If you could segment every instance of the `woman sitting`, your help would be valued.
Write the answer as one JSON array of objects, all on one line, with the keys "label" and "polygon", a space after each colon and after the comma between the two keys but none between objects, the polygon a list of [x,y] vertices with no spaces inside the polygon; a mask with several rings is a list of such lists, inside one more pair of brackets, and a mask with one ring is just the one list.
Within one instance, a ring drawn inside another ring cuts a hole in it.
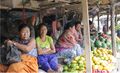
[{"label": "woman sitting", "polygon": [[67,59],[64,60],[67,60],[67,63],[70,63],[71,59],[75,57],[76,56],[80,56],[78,55],[82,54],[82,49],[78,43],[77,45],[76,36],[75,38],[75,33],[72,31],[75,31],[75,26],[72,22],[68,22],[70,23],[67,23],[65,29],[63,30],[65,30],[58,40],[56,46],[57,51],[58,55],[59,56]]},{"label": "woman sitting", "polygon": [[0,64],[0,72],[8,72],[23,73],[28,73],[33,72],[37,73],[38,71],[37,57],[36,59],[37,52],[34,48],[36,47],[35,40],[34,38],[30,38],[30,33],[31,35],[29,26],[25,24],[22,24],[20,25],[18,31],[19,29],[19,39],[18,39],[15,41],[11,40],[7,40],[7,42],[8,44],[16,46],[21,52],[22,53],[21,56],[21,60],[22,58],[21,62],[10,64],[12,65],[7,66]]},{"label": "woman sitting", "polygon": [[[56,44],[57,41],[59,37],[62,33],[63,32],[63,28],[60,22],[61,21],[56,21],[56,24],[53,24],[53,28],[52,26],[53,31],[52,36],[54,44]],[[54,22],[55,22],[55,21],[54,20]]]},{"label": "woman sitting", "polygon": [[54,54],[56,51],[53,43],[53,39],[49,36],[45,35],[47,34],[47,27],[43,22],[41,25],[40,23],[39,30],[39,35],[36,39],[38,51],[38,63],[40,67],[41,65],[41,69],[42,69],[47,72],[51,72],[51,73],[55,71],[58,71],[58,60],[55,54]]},{"label": "woman sitting", "polygon": [[77,32],[78,38],[76,41],[77,41],[79,45],[83,47],[83,38],[81,30],[81,22],[80,21],[76,21],[75,24],[75,28]]}]

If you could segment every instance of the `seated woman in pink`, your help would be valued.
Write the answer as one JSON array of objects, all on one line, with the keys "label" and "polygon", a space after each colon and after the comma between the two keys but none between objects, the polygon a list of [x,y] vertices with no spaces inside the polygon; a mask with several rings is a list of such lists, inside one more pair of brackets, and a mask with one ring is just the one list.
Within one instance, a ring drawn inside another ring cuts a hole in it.
[{"label": "seated woman in pink", "polygon": [[56,47],[58,56],[66,58],[67,62],[69,63],[73,57],[74,58],[76,56],[80,56],[78,55],[82,54],[82,49],[78,43],[77,45],[77,42],[75,38],[74,32],[73,31],[75,30],[75,26],[72,22],[68,22],[70,23],[67,23],[65,29],[63,33],[59,38],[56,44]]}]

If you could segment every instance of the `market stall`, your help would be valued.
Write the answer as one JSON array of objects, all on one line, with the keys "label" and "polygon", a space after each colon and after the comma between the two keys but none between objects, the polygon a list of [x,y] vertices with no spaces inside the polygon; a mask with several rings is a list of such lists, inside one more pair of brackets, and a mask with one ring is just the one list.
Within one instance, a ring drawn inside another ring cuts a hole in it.
[{"label": "market stall", "polygon": [[[18,0],[17,2],[14,0],[9,0],[12,2],[10,2],[6,0],[0,3],[0,8],[2,13],[4,14],[3,17],[1,17],[2,24],[0,24],[1,28],[0,29],[4,30],[6,30],[0,33],[2,36],[10,37],[14,37],[15,34],[17,34],[17,30],[16,27],[18,27],[17,23],[24,22],[28,23],[31,25],[33,20],[34,20],[35,18],[35,29],[37,29],[39,24],[39,23],[43,22],[47,23],[49,28],[48,28],[50,33],[52,33],[52,21],[56,19],[57,20],[61,22],[63,26],[64,27],[66,23],[72,20],[82,20],[83,28],[81,28],[85,30],[83,32],[84,36],[84,54],[76,57],[74,58],[73,59],[71,63],[66,65],[64,63],[63,66],[63,72],[68,73],[70,72],[73,73],[73,72],[78,73],[116,73],[117,69],[120,70],[119,67],[120,53],[119,55],[120,47],[120,37],[117,37],[116,34],[116,29],[119,34],[120,28],[120,26],[115,24],[115,15],[120,14],[120,1],[118,0],[74,0],[76,1],[70,0],[53,0],[49,1],[35,0]],[[110,36],[109,34],[99,32],[100,30],[100,16],[105,15],[103,14],[107,14],[107,30],[109,29],[108,22],[109,19],[110,21],[110,17],[109,17],[111,14],[111,32]],[[98,22],[97,30],[93,31],[96,32],[93,36],[90,35],[91,31],[90,30],[89,19],[92,18],[92,22],[94,22],[94,17],[97,16]],[[33,19],[32,18],[34,16],[36,17]],[[7,27],[9,29],[4,29]],[[8,34],[12,34],[10,35],[8,36]],[[118,66],[118,67],[116,66],[117,64]],[[118,60],[118,64],[117,62]]]}]

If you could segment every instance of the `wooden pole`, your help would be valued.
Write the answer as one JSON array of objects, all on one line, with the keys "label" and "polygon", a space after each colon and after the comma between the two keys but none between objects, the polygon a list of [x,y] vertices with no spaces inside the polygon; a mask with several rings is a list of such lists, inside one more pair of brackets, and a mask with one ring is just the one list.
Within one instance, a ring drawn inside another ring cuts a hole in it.
[{"label": "wooden pole", "polygon": [[92,73],[92,65],[91,62],[92,64],[91,57],[91,53],[90,55],[91,49],[90,45],[91,47],[90,42],[90,35],[89,22],[88,8],[88,0],[82,0],[82,8],[83,18],[82,18],[84,26],[84,41],[85,47],[86,61],[86,73]]},{"label": "wooden pole", "polygon": [[99,11],[97,15],[98,17],[98,31],[96,32],[99,32],[100,28],[99,18],[100,14]]},{"label": "wooden pole", "polygon": [[117,25],[117,12],[115,15],[115,25]]},{"label": "wooden pole", "polygon": [[94,20],[94,16],[92,16],[92,24]]},{"label": "wooden pole", "polygon": [[107,12],[107,30],[109,30],[109,9]]},{"label": "wooden pole", "polygon": [[111,20],[112,32],[112,51],[114,56],[116,56],[116,40],[115,27],[115,9],[114,0],[112,0],[111,9]]}]

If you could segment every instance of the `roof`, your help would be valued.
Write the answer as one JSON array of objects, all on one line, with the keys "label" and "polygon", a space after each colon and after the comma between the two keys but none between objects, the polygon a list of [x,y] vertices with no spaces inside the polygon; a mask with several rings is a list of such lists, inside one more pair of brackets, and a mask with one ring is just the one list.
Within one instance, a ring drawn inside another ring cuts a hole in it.
[{"label": "roof", "polygon": [[[64,7],[75,4],[79,4],[80,8],[81,6],[82,8],[81,3],[82,0],[23,0],[25,1],[24,3],[24,7],[28,9],[38,10],[41,9],[46,9],[56,7]],[[98,11],[102,14],[106,14],[111,9],[111,5],[113,2],[114,1],[114,5],[117,7],[115,7],[116,9],[116,13],[119,14],[120,14],[120,0],[93,0],[88,0],[89,9],[89,13],[92,15],[96,14]],[[23,5],[22,0],[16,0],[18,1],[14,0],[1,0],[0,5],[0,9],[5,8],[5,9],[10,8],[23,8]]]}]

